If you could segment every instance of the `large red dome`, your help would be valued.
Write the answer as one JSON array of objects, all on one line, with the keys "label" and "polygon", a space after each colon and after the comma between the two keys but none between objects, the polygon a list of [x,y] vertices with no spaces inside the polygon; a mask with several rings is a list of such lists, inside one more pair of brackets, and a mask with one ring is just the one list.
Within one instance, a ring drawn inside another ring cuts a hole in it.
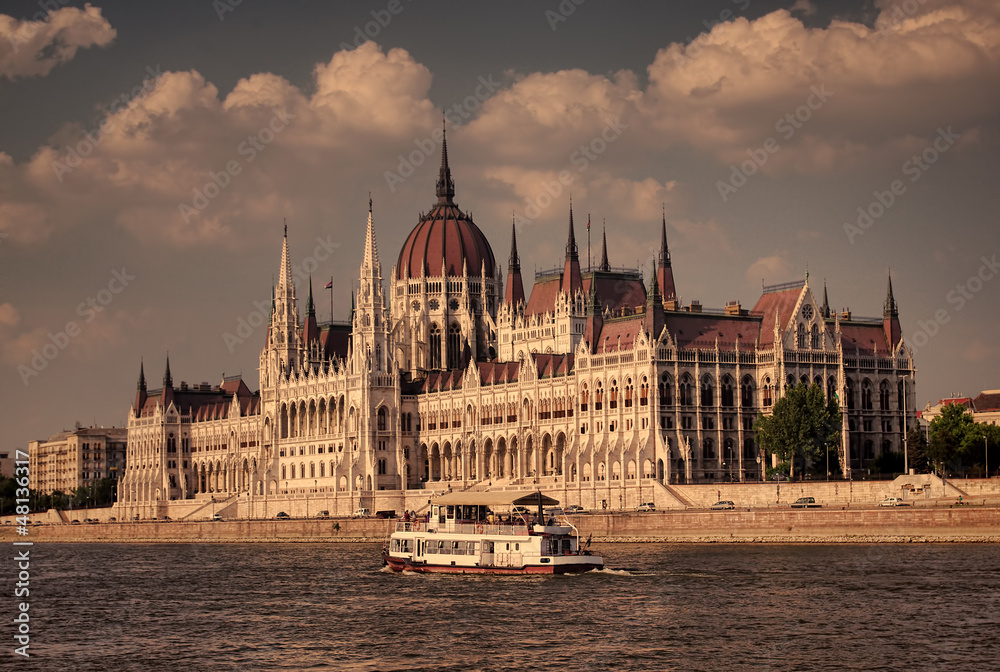
[{"label": "large red dome", "polygon": [[484,234],[453,202],[438,204],[424,216],[410,234],[402,248],[397,264],[397,279],[419,278],[423,266],[429,276],[439,276],[443,260],[446,274],[450,276],[460,276],[466,263],[469,275],[479,275],[484,264],[487,277],[493,277],[495,273],[495,259],[491,248]]},{"label": "large red dome", "polygon": [[454,201],[454,185],[448,163],[446,138],[442,145],[442,161],[437,187],[438,202],[419,222],[409,235],[401,250],[396,269],[396,279],[419,278],[423,267],[429,277],[440,274],[443,260],[446,276],[461,276],[464,263],[469,274],[479,276],[484,264],[487,277],[495,276],[495,261],[493,252],[485,236],[467,215],[461,211]]}]

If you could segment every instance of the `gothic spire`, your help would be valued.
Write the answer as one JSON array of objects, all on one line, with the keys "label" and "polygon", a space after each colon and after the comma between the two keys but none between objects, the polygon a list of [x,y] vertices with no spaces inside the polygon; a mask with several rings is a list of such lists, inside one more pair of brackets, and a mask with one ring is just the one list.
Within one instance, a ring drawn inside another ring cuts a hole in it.
[{"label": "gothic spire", "polygon": [[661,267],[668,267],[671,265],[671,261],[668,246],[666,233],[665,210],[664,210],[663,215],[661,233],[661,246],[659,256],[659,263]]},{"label": "gothic spire", "polygon": [[575,238],[572,204],[570,200],[569,225],[568,239],[566,247],[566,261],[579,261],[578,250]]},{"label": "gothic spire", "polygon": [[315,308],[313,298],[313,293],[311,276],[310,274],[309,281],[309,290],[307,304],[307,317],[315,317]]},{"label": "gothic spire", "polygon": [[164,375],[163,380],[163,386],[166,390],[166,388],[172,388],[172,378],[170,369],[169,358],[169,353],[166,359],[166,366]]},{"label": "gothic spire", "polygon": [[505,301],[508,305],[515,306],[525,301],[525,298],[521,276],[519,258],[517,250],[516,235],[516,222],[512,220],[511,251],[509,261],[505,297]]},{"label": "gothic spire", "polygon": [[436,194],[441,204],[448,204],[452,203],[455,195],[455,185],[451,175],[448,159],[445,121],[442,119],[442,156],[436,188]]},{"label": "gothic spire", "polygon": [[671,259],[668,246],[666,233],[665,210],[664,208],[661,226],[661,245],[657,267],[657,276],[658,286],[664,300],[676,300],[676,291],[672,269]]},{"label": "gothic spire", "polygon": [[887,294],[884,306],[884,312],[883,314],[884,318],[894,318],[898,317],[898,312],[896,303],[893,292],[891,277],[891,271],[888,278]]},{"label": "gothic spire", "polygon": [[140,373],[137,385],[137,390],[143,392],[147,390],[146,381],[144,375],[144,368],[142,358],[140,361]]},{"label": "gothic spire", "polygon": [[573,218],[572,203],[570,200],[569,227],[568,239],[566,247],[566,256],[562,281],[561,291],[573,297],[575,293],[583,288],[583,284],[579,260],[577,244],[576,245]]},{"label": "gothic spire", "polygon": [[377,246],[374,228],[372,206],[372,202],[370,197],[367,224],[365,247],[362,268],[362,277],[381,277],[381,270],[377,250]]},{"label": "gothic spire", "polygon": [[821,309],[821,313],[825,320],[831,317],[831,310],[829,305],[827,287],[825,279],[824,280],[824,292],[823,303]]},{"label": "gothic spire", "polygon": [[610,265],[608,259],[607,251],[606,228],[602,226],[602,258],[599,267],[601,271],[610,272]]}]

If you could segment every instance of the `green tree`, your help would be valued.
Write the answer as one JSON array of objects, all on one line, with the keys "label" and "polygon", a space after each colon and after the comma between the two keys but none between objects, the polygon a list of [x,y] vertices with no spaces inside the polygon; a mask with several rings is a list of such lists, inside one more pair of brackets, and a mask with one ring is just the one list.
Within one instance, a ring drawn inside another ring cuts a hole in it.
[{"label": "green tree", "polygon": [[929,469],[929,463],[927,455],[928,442],[924,431],[919,426],[910,428],[907,437],[907,452],[909,467],[914,469],[915,473],[927,473]]},{"label": "green tree", "polygon": [[972,427],[976,424],[964,406],[952,403],[945,406],[940,415],[933,420],[930,425],[930,436],[927,447],[927,457],[935,473],[944,474],[949,464],[954,466],[960,455],[964,445],[967,451],[966,435]]},{"label": "green tree", "polygon": [[815,384],[807,386],[804,382],[795,387],[787,390],[784,396],[776,402],[770,416],[759,416],[754,424],[757,439],[766,450],[777,455],[780,462],[790,461],[790,475],[794,476],[796,459],[805,463],[814,462],[822,456],[825,462],[825,451],[839,444],[841,420],[839,405],[835,397],[827,400],[821,387]]}]

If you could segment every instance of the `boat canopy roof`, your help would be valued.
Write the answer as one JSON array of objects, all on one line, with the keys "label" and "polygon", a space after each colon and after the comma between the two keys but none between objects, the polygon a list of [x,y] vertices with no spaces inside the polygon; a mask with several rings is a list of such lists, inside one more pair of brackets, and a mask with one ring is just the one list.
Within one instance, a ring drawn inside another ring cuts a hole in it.
[{"label": "boat canopy roof", "polygon": [[541,496],[541,506],[553,506],[559,504],[559,501],[536,491],[520,491],[456,492],[448,493],[432,499],[432,504],[443,505],[458,505],[489,506],[512,505],[533,506],[538,505]]}]

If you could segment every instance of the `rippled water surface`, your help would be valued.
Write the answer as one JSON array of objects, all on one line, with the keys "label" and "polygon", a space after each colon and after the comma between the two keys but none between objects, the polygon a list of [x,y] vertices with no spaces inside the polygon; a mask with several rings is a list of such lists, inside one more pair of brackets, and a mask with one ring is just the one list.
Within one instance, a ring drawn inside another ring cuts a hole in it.
[{"label": "rippled water surface", "polygon": [[611,570],[558,577],[500,577],[391,574],[380,570],[378,544],[74,545],[47,544],[32,547],[32,660],[17,669],[64,670],[789,670],[839,669],[843,670],[1000,670],[1000,547],[994,545],[713,545],[619,544],[599,546]]}]

